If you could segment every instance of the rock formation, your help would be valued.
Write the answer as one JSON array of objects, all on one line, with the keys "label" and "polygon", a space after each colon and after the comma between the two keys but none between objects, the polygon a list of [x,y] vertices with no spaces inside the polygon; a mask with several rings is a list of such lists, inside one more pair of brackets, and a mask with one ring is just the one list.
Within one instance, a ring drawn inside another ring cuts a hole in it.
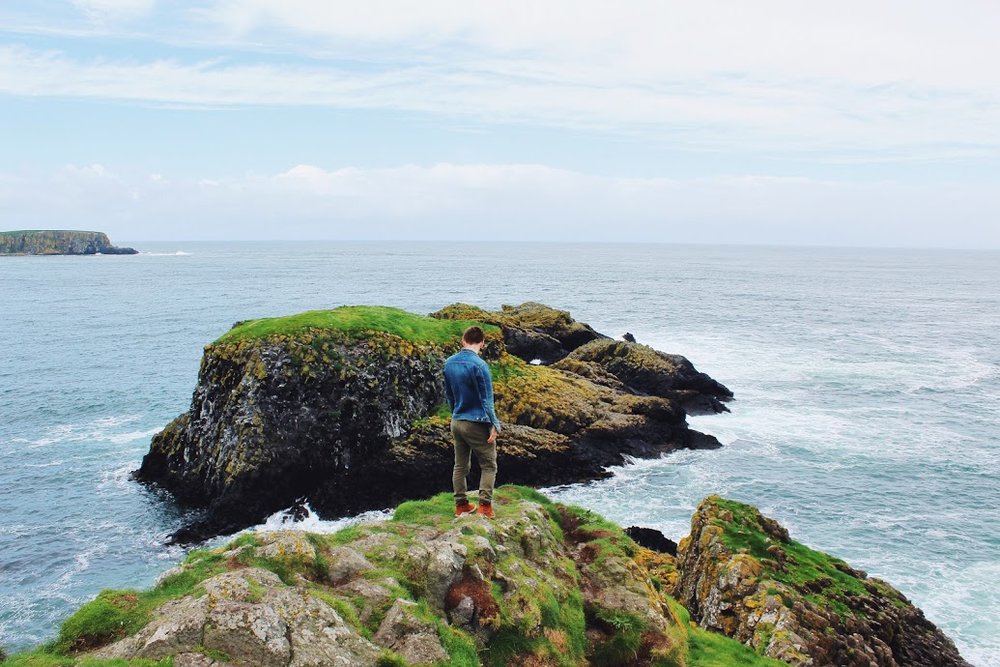
[{"label": "rock formation", "polygon": [[[406,498],[428,496],[447,487],[453,454],[441,371],[445,358],[458,349],[462,330],[477,321],[488,330],[483,355],[492,365],[498,414],[505,426],[499,444],[502,480],[541,486],[605,477],[607,467],[624,463],[626,456],[651,457],[680,448],[717,447],[715,439],[687,428],[686,408],[718,412],[732,395],[725,387],[695,370],[684,357],[663,354],[645,346],[608,339],[563,311],[529,303],[492,312],[457,303],[426,318],[386,307],[350,307],[240,323],[205,349],[191,408],[156,435],[136,477],[160,484],[185,502],[208,508],[204,521],[178,532],[176,540],[189,541],[241,528],[306,498],[321,515],[333,516],[389,506]],[[551,365],[531,364],[538,359],[557,362]]]},{"label": "rock formation", "polygon": [[20,231],[0,232],[0,254],[31,255],[83,255],[106,254],[139,254],[134,248],[113,246],[106,234],[99,232],[56,230],[28,230]]},{"label": "rock formation", "polygon": [[287,531],[246,533],[223,548],[191,551],[184,563],[163,573],[152,590],[106,590],[64,622],[57,639],[39,650],[10,659],[18,667],[61,665],[211,667],[440,666],[613,667],[780,667],[787,664],[820,667],[933,665],[968,667],[949,640],[888,584],[868,577],[837,560],[791,541],[784,529],[749,506],[712,497],[699,507],[678,559],[640,546],[618,527],[586,509],[556,504],[530,488],[504,485],[495,493],[496,520],[470,515],[454,518],[451,494],[400,504],[391,520],[355,525],[330,536]]},{"label": "rock formation", "polygon": [[679,543],[677,567],[679,574],[675,595],[701,627],[727,635],[755,648],[757,652],[797,666],[877,667],[969,667],[950,640],[897,590],[841,561],[791,540],[786,529],[751,506],[711,496],[698,507],[691,524],[691,534]]},{"label": "rock formation", "polygon": [[330,536],[287,531],[247,534],[222,549],[193,551],[183,564],[164,573],[151,591],[104,591],[65,622],[57,640],[44,649],[54,659],[66,655],[96,666],[129,660],[171,661],[174,667],[249,665],[275,667],[474,665],[547,667],[588,665],[685,667],[726,663],[723,656],[750,667],[780,667],[734,641],[688,625],[686,613],[642,562],[657,563],[656,555],[637,546],[620,529],[585,509],[556,505],[528,488],[507,486],[497,489],[495,521],[473,516],[454,518],[450,494],[398,506],[392,520],[350,527]]}]

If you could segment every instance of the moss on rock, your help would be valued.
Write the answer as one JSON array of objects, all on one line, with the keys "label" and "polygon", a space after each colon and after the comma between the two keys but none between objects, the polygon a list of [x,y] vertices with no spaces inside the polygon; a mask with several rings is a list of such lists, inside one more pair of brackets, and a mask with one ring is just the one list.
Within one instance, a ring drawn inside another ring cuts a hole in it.
[{"label": "moss on rock", "polygon": [[[740,649],[730,640],[691,628],[636,555],[642,551],[617,526],[586,510],[558,505],[529,487],[501,486],[494,496],[495,521],[474,516],[454,517],[450,493],[399,505],[391,520],[352,526],[330,536],[284,531],[245,534],[224,547],[192,551],[181,565],[165,573],[150,591],[105,591],[66,621],[58,641],[34,652],[11,657],[4,665],[49,667],[54,665],[141,666],[251,664],[276,666],[325,664],[493,666],[662,665],[693,667],[718,663],[693,659],[688,647],[719,643],[735,655]],[[741,664],[768,665],[762,660]]]},{"label": "moss on rock", "polygon": [[786,529],[750,505],[712,496],[701,503],[692,520],[692,531],[678,546],[679,579],[674,592],[703,628],[717,631],[753,646],[758,652],[794,664],[962,666],[967,666],[951,642],[895,589],[854,569],[841,560],[792,540]]},{"label": "moss on rock", "polygon": [[574,321],[568,313],[530,302],[493,313],[458,303],[428,318],[387,307],[357,306],[242,322],[205,349],[190,409],[155,436],[136,478],[161,485],[186,502],[207,508],[202,521],[177,532],[173,538],[184,543],[238,530],[305,497],[322,516],[337,516],[376,508],[434,492],[451,456],[450,414],[445,403],[442,369],[445,359],[460,347],[460,334],[470,323],[482,323],[488,336],[483,352],[493,375],[497,413],[503,423],[501,463],[507,480],[542,486],[604,477],[608,466],[624,464],[629,456],[650,457],[682,447],[719,446],[715,439],[689,430],[681,403],[672,398],[637,395],[595,362],[565,363],[566,368],[527,363],[524,357],[537,344],[564,351],[601,337],[588,326]]},{"label": "moss on rock", "polygon": [[215,342],[220,343],[242,341],[278,335],[296,335],[308,330],[329,330],[342,332],[351,336],[362,337],[371,332],[384,332],[413,343],[429,342],[443,344],[453,344],[466,328],[476,324],[491,332],[498,329],[474,318],[446,319],[416,315],[400,309],[381,306],[344,306],[329,310],[313,310],[289,316],[251,320],[240,322]]}]

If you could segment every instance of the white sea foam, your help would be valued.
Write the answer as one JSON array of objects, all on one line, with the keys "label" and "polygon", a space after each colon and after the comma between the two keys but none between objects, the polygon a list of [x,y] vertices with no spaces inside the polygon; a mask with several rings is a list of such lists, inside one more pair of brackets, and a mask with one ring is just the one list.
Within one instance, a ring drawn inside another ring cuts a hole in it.
[{"label": "white sea foam", "polygon": [[355,516],[332,520],[321,520],[307,502],[304,506],[306,512],[304,517],[297,519],[293,516],[293,509],[288,509],[277,512],[268,517],[263,523],[252,529],[256,531],[287,530],[299,530],[309,532],[329,534],[334,533],[348,526],[365,523],[387,520],[392,517],[393,511],[389,509],[366,512]]},{"label": "white sea foam", "polygon": [[139,255],[150,256],[155,256],[159,257],[164,256],[190,256],[194,254],[192,253],[183,251],[169,252],[146,252],[140,251]]},{"label": "white sea foam", "polygon": [[135,466],[132,462],[112,470],[101,473],[101,479],[97,486],[98,490],[104,490],[109,488],[122,489],[126,487],[130,482],[130,475]]},{"label": "white sea foam", "polygon": [[147,439],[159,432],[162,428],[155,428],[149,429],[142,431],[132,431],[124,433],[107,436],[107,441],[113,444],[124,444],[135,441]]},{"label": "white sea foam", "polygon": [[118,432],[119,428],[142,418],[138,415],[122,415],[98,418],[90,422],[71,424],[62,424],[49,427],[42,436],[32,439],[20,439],[33,449],[40,448],[71,442],[107,442],[113,444],[122,444],[149,437],[158,432],[159,428],[137,431]]},{"label": "white sea foam", "polygon": [[59,466],[63,465],[67,462],[63,459],[55,459],[57,460],[50,461],[43,463],[23,463],[24,467],[33,468],[43,468]]}]

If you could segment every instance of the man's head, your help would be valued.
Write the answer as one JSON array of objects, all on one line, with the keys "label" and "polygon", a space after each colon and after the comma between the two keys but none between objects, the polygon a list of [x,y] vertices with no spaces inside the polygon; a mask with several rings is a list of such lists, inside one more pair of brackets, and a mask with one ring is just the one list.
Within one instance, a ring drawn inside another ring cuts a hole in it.
[{"label": "man's head", "polygon": [[478,326],[470,326],[463,334],[462,341],[463,347],[472,349],[478,353],[484,345],[485,337],[483,330]]}]

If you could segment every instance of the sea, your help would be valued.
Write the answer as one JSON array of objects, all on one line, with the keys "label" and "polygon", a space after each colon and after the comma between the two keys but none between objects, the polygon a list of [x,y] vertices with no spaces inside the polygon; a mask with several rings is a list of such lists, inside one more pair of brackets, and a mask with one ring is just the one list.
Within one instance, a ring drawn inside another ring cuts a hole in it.
[{"label": "sea", "polygon": [[[583,505],[623,525],[655,527],[676,541],[687,533],[693,509],[711,493],[751,503],[787,527],[795,539],[842,558],[899,589],[954,640],[965,658],[978,667],[1000,665],[1000,252],[986,251],[546,243],[400,242],[147,243],[118,239],[143,251],[135,256],[0,257],[0,644],[9,654],[52,640],[65,617],[104,588],[144,588],[185,554],[183,548],[164,545],[165,537],[192,516],[169,497],[130,480],[155,433],[189,406],[203,347],[240,320],[355,304],[382,304],[425,314],[457,301],[489,308],[535,300],[564,310],[613,338],[630,331],[640,343],[683,356],[734,391],[731,413],[689,419],[695,428],[715,435],[725,446],[713,451],[679,451],[657,459],[631,461],[606,480],[547,489],[559,501]],[[360,517],[311,517],[296,526],[325,531],[386,515],[374,511]],[[279,512],[266,525],[293,525]],[[441,470],[441,490],[449,490],[450,470]]]}]

